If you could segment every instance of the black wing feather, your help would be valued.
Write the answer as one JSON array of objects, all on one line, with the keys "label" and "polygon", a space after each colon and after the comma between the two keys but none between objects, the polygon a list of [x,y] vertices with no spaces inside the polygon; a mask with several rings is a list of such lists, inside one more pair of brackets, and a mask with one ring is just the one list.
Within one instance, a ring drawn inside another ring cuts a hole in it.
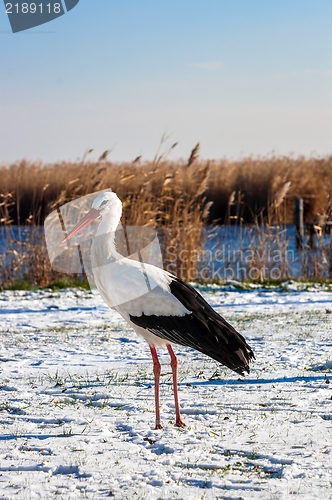
[{"label": "black wing feather", "polygon": [[243,376],[245,370],[249,373],[249,362],[254,356],[253,351],[242,336],[213,309],[195,289],[175,277],[170,284],[171,293],[192,313],[181,316],[162,316],[152,315],[130,316],[131,321],[135,324],[168,341],[193,348],[207,355]]}]

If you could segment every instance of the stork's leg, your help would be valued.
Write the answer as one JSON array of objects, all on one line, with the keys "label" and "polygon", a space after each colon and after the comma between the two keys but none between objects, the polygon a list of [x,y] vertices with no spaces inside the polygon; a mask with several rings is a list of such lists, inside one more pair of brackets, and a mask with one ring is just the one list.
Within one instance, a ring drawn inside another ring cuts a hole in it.
[{"label": "stork's leg", "polygon": [[179,403],[178,392],[178,378],[177,374],[178,362],[177,358],[170,344],[168,344],[167,347],[171,360],[171,364],[173,380],[173,387],[174,397],[176,416],[176,421],[175,426],[180,427],[182,427],[186,425],[184,423],[181,419]]},{"label": "stork's leg", "polygon": [[160,396],[159,392],[160,382],[160,378],[161,366],[158,357],[157,352],[155,347],[150,346],[150,349],[153,361],[153,368],[155,383],[155,406],[156,420],[156,424],[155,429],[162,429],[162,426],[160,422]]}]

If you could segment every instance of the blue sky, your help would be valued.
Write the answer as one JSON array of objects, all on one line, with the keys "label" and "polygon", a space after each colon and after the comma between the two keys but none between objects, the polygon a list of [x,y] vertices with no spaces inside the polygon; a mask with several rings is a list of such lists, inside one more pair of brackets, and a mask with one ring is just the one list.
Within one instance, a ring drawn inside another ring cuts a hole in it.
[{"label": "blue sky", "polygon": [[82,156],[86,148],[95,148],[92,158],[111,148],[110,160],[131,160],[140,155],[149,160],[156,154],[163,133],[169,136],[161,151],[175,142],[180,143],[171,153],[171,158],[188,157],[192,148],[197,142],[201,142],[201,155],[206,158],[237,158],[247,155],[284,154],[327,155],[332,149],[332,1],[328,0],[81,0],[75,8],[56,20],[25,32],[12,34],[4,9],[0,10],[0,163],[24,158],[48,161],[76,159]]}]

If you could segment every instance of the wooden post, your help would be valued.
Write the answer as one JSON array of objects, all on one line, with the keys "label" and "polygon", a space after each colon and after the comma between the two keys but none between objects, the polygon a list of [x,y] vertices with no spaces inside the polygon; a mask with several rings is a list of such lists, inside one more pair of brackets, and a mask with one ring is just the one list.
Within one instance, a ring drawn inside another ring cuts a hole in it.
[{"label": "wooden post", "polygon": [[308,245],[311,250],[315,249],[314,248],[315,238],[316,233],[315,228],[313,223],[312,222],[309,226],[309,232]]},{"label": "wooden post", "polygon": [[304,233],[303,212],[303,199],[296,199],[295,202],[295,216],[296,238],[296,245],[299,250],[302,250],[304,245],[303,243],[304,239]]}]

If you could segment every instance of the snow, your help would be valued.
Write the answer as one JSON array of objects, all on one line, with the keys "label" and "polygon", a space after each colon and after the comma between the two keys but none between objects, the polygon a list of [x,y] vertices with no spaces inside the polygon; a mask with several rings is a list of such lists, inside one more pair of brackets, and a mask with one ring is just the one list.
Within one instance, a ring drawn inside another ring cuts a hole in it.
[{"label": "snow", "polygon": [[328,286],[289,283],[284,288],[265,289],[255,285],[244,291],[234,282],[220,288],[215,285],[198,287],[208,301],[246,337],[256,356],[250,375],[243,379],[210,359],[193,350],[175,346],[179,361],[180,400],[186,428],[174,428],[174,409],[169,360],[166,350],[159,353],[162,364],[161,410],[163,430],[154,431],[154,403],[152,364],[148,347],[117,315],[104,304],[97,292],[70,289],[61,291],[5,291],[0,293],[1,338],[0,359],[0,499],[86,498],[209,499],[286,499],[296,495],[302,499],[332,498],[332,315],[331,292]]}]

